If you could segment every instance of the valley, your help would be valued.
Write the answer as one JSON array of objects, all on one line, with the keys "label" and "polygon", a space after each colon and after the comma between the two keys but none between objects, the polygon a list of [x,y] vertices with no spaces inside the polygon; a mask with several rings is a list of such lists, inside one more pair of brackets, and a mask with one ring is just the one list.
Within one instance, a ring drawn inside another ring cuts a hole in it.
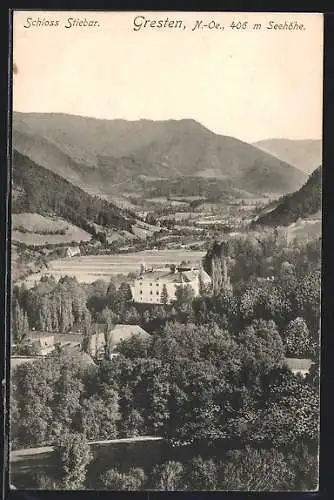
[{"label": "valley", "polygon": [[[246,231],[256,225],[280,224],[279,215],[275,215],[282,200],[287,204],[290,193],[302,188],[307,177],[305,173],[274,156],[254,146],[230,137],[218,136],[193,120],[170,120],[165,122],[112,120],[108,121],[67,115],[14,113],[14,129],[12,247],[13,257],[12,276],[15,282],[31,275],[38,276],[73,272],[82,281],[114,274],[114,264],[119,257],[124,262],[137,252],[139,260],[142,252],[179,252],[180,259],[192,252],[206,252],[212,243],[220,240],[232,231]],[[287,233],[308,239],[308,233],[318,234],[320,225],[298,225]],[[67,264],[66,249],[75,246],[79,247],[81,263],[77,268],[73,260]],[[297,218],[281,220],[283,226],[309,216],[316,208],[312,206],[307,214],[296,213]],[[101,263],[101,258],[111,265],[107,273],[89,259]],[[132,267],[125,264],[118,269],[119,274],[131,272]],[[34,283],[33,277],[27,282]]]},{"label": "valley", "polygon": [[[12,205],[12,342],[11,375],[15,385],[12,421],[12,480],[16,487],[59,488],[57,460],[60,447],[82,447],[92,453],[90,466],[84,468],[85,483],[88,488],[134,489],[127,479],[137,478],[136,489],[155,489],[157,470],[162,478],[171,465],[188,472],[201,490],[207,483],[196,476],[202,466],[213,468],[214,489],[234,489],[231,465],[241,468],[236,454],[242,440],[253,445],[242,451],[248,464],[261,460],[265,468],[272,458],[264,454],[263,439],[272,454],[282,453],[279,460],[294,472],[281,441],[305,439],[310,444],[307,461],[314,460],[314,425],[317,399],[314,371],[318,358],[320,310],[321,183],[322,167],[315,168],[310,175],[255,147],[232,138],[217,136],[192,120],[160,122],[104,122],[77,117],[21,115],[15,116]],[[273,381],[270,391],[281,391],[285,397],[267,394],[268,379]],[[276,403],[283,428],[270,413]],[[299,488],[299,478],[291,473],[290,487]],[[179,489],[188,489],[188,480],[179,479]],[[25,386],[29,386],[32,398],[25,398]],[[63,401],[75,402],[69,409]],[[301,408],[298,418],[294,407]]]}]

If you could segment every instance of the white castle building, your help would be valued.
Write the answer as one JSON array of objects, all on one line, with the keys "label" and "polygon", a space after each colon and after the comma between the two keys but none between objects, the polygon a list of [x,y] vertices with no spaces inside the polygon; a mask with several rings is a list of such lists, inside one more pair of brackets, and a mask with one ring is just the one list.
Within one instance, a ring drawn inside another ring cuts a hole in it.
[{"label": "white castle building", "polygon": [[168,303],[173,302],[176,298],[176,291],[179,286],[185,286],[189,285],[193,289],[195,296],[199,296],[201,283],[205,286],[211,284],[211,278],[204,270],[191,267],[171,266],[170,270],[146,270],[142,265],[142,271],[139,278],[135,280],[131,288],[134,302],[139,303],[147,303],[160,304],[164,303],[162,298],[163,294],[163,290],[167,292]]}]

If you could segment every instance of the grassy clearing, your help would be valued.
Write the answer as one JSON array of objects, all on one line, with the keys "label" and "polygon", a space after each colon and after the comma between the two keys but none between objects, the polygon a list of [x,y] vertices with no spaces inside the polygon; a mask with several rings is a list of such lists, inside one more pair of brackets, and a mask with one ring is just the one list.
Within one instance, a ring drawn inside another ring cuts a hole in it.
[{"label": "grassy clearing", "polygon": [[39,246],[47,244],[59,244],[84,241],[88,241],[92,238],[89,233],[66,221],[58,217],[44,216],[34,213],[12,214],[12,241],[31,245]]}]

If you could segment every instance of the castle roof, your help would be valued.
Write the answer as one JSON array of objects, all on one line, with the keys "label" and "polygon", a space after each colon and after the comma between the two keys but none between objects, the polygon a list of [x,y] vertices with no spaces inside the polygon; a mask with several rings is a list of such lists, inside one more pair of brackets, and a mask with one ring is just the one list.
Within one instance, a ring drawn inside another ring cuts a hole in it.
[{"label": "castle roof", "polygon": [[[147,282],[156,282],[160,281],[164,283],[175,283],[177,284],[190,283],[194,281],[198,278],[199,274],[199,270],[188,270],[184,271],[177,272],[165,271],[150,271],[145,273],[137,279]],[[209,276],[205,272],[203,275]]]}]

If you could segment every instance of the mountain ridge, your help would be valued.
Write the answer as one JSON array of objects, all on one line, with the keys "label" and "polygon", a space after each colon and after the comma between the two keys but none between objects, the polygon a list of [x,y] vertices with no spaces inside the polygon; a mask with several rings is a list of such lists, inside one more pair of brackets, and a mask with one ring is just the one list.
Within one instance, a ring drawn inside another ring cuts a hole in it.
[{"label": "mountain ridge", "polygon": [[321,199],[322,194],[321,190],[322,184],[322,166],[319,166],[309,177],[307,181],[299,190],[294,193],[284,196],[277,202],[277,206],[270,211],[257,218],[255,225],[280,226],[286,226],[295,222],[299,219],[305,219],[321,211]]},{"label": "mountain ridge", "polygon": [[[50,170],[63,167],[63,161],[56,156],[63,153],[65,166],[62,175],[69,176],[85,190],[90,187],[83,177],[90,176],[90,183],[104,189],[107,196],[112,191],[113,177],[121,183],[128,183],[129,190],[138,190],[138,176],[142,175],[159,178],[197,177],[199,184],[206,176],[230,180],[236,188],[257,193],[259,183],[262,191],[284,193],[293,191],[301,185],[306,177],[304,173],[253,146],[233,137],[218,135],[192,119],[158,121],[148,120],[129,121],[120,119],[114,120],[102,120],[63,114],[25,114],[16,112],[13,116],[14,146],[23,154]],[[103,183],[97,179],[101,175],[97,169],[103,170]],[[89,173],[88,168],[94,169]],[[76,174],[80,178],[75,180]],[[92,172],[96,179],[92,178]]]}]

